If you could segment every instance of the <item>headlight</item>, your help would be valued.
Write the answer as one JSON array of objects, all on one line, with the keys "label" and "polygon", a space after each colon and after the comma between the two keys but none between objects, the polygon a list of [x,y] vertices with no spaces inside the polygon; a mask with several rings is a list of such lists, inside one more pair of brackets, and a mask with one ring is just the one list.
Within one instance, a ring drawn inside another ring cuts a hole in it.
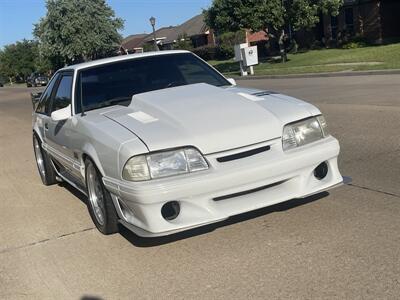
[{"label": "headlight", "polygon": [[140,181],[176,175],[205,170],[209,167],[205,159],[199,151],[193,148],[183,148],[174,150],[136,156],[128,160],[123,170],[122,176],[125,180],[132,181]]},{"label": "headlight", "polygon": [[288,150],[305,145],[323,138],[328,136],[327,124],[323,116],[309,118],[298,122],[286,125],[283,130],[282,141],[283,150]]}]

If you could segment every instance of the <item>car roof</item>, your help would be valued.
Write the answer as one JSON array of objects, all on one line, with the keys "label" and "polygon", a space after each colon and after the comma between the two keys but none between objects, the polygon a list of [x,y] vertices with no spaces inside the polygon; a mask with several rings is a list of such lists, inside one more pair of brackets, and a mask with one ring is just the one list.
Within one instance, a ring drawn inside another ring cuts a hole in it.
[{"label": "car roof", "polygon": [[108,58],[100,59],[68,66],[61,69],[58,71],[65,71],[78,70],[96,66],[110,63],[122,61],[139,58],[143,57],[147,57],[163,55],[171,54],[186,53],[190,53],[189,51],[183,50],[170,50],[166,51],[155,51],[142,53],[138,53],[118,56]]}]

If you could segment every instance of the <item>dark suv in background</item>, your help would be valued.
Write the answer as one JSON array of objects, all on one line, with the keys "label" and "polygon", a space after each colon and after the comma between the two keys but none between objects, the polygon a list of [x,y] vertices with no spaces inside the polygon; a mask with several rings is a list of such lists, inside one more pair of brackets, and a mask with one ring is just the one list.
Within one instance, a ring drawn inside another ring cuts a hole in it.
[{"label": "dark suv in background", "polygon": [[37,73],[32,73],[27,79],[26,81],[27,87],[45,86],[47,85],[49,80],[48,76]]}]

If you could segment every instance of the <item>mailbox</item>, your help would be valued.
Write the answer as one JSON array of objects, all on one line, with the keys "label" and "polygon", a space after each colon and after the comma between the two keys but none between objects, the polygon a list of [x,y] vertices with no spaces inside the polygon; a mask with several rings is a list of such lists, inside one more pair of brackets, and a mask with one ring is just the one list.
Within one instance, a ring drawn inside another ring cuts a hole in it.
[{"label": "mailbox", "polygon": [[243,49],[249,46],[248,45],[247,43],[241,43],[243,44],[238,44],[234,46],[234,50],[235,54],[234,61],[241,62],[239,61],[243,61],[242,50]]},{"label": "mailbox", "polygon": [[246,47],[241,49],[241,52],[244,66],[247,67],[248,67],[259,64],[258,63],[258,55],[257,46],[253,46],[249,47]]}]

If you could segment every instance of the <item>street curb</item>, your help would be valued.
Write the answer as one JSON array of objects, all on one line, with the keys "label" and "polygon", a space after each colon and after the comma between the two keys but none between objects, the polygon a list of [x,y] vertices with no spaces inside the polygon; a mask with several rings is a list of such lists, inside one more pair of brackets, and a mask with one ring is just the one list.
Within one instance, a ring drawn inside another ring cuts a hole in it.
[{"label": "street curb", "polygon": [[380,75],[385,75],[400,74],[400,69],[391,69],[387,70],[382,70],[360,71],[347,71],[339,72],[317,73],[294,74],[286,75],[262,75],[258,76],[256,75],[252,76],[252,75],[244,77],[235,76],[234,78],[237,80],[246,80],[269,79],[284,79],[307,78],[330,77],[336,77],[357,76]]}]

